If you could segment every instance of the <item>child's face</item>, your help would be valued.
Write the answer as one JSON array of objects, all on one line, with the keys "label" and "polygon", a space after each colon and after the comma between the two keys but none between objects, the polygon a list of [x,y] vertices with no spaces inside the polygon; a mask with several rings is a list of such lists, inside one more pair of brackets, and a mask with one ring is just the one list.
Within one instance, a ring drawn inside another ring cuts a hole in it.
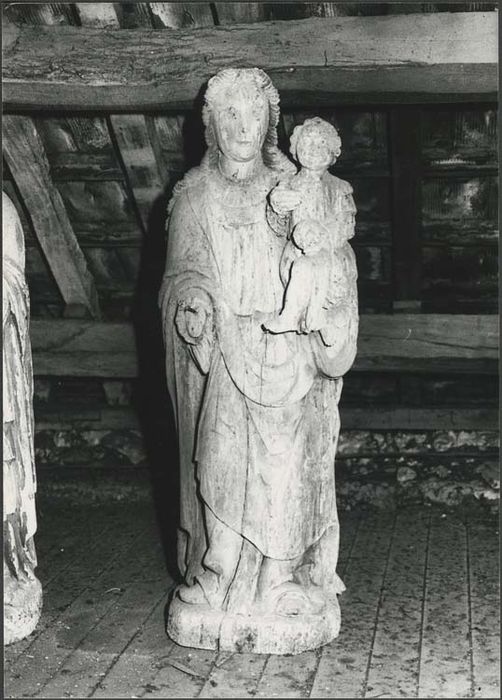
[{"label": "child's face", "polygon": [[326,169],[334,162],[334,153],[322,131],[312,130],[301,134],[297,144],[297,158],[301,165],[307,168],[317,170]]}]

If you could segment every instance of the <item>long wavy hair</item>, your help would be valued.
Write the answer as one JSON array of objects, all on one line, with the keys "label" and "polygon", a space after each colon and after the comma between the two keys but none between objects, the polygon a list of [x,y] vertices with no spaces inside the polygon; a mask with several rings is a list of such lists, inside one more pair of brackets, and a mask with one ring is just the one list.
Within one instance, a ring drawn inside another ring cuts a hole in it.
[{"label": "long wavy hair", "polygon": [[277,128],[280,116],[279,103],[279,94],[268,75],[262,70],[258,68],[230,68],[222,70],[209,80],[205,95],[202,116],[205,127],[205,137],[208,148],[202,162],[210,166],[216,165],[218,154],[218,147],[214,125],[214,108],[220,93],[232,86],[238,86],[242,89],[247,86],[258,89],[266,99],[269,109],[269,115],[267,131],[262,148],[262,155],[264,164],[275,171],[294,174],[296,169],[289,159],[278,148]]}]

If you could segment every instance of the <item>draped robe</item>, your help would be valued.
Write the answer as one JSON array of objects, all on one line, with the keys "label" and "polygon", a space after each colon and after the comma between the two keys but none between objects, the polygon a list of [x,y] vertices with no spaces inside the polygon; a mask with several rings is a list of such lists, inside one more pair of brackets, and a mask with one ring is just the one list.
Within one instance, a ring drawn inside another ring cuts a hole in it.
[{"label": "draped robe", "polygon": [[[353,306],[349,332],[340,333],[340,344],[326,349],[318,334],[265,334],[261,325],[265,316],[281,311],[284,291],[278,269],[286,240],[273,230],[267,217],[267,196],[280,176],[262,164],[247,182],[231,182],[207,162],[191,171],[175,195],[169,219],[167,267],[160,295],[165,337],[168,385],[175,411],[180,443],[181,481],[181,533],[179,544],[179,566],[189,584],[202,570],[202,557],[207,546],[201,501],[224,523],[267,557],[290,560],[303,554],[329,531],[335,533],[331,564],[333,581],[338,549],[338,525],[335,497],[334,459],[339,428],[338,404],[343,376],[354,360],[357,329],[357,300]],[[186,344],[175,329],[178,303],[195,295],[208,299],[213,310],[201,343]]]}]

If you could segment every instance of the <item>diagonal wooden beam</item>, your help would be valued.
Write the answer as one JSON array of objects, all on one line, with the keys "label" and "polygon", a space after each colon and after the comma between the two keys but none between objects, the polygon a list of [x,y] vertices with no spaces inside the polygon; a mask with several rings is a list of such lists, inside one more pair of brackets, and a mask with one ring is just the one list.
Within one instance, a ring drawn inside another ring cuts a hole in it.
[{"label": "diagonal wooden beam", "polygon": [[140,29],[109,31],[87,27],[8,27],[4,34],[3,75],[4,110],[81,110],[138,111],[191,108],[205,81],[222,68],[259,66],[268,72],[280,92],[283,105],[295,105],[366,102],[459,102],[496,99],[498,84],[497,12],[461,12],[388,16],[316,18],[312,19],[165,30]]},{"label": "diagonal wooden beam", "polygon": [[17,116],[3,116],[3,153],[31,218],[35,232],[66,306],[65,316],[81,316],[88,313],[95,318],[100,316],[97,294],[93,279],[87,267],[86,261],[78,243],[61,197],[50,177],[49,166],[45,151],[32,118]]},{"label": "diagonal wooden beam", "polygon": [[162,169],[161,155],[150,137],[148,126],[149,117],[139,114],[131,115],[110,115],[110,127],[126,171],[128,180],[138,208],[144,228],[147,229],[150,211],[154,201],[163,191],[168,174]]}]

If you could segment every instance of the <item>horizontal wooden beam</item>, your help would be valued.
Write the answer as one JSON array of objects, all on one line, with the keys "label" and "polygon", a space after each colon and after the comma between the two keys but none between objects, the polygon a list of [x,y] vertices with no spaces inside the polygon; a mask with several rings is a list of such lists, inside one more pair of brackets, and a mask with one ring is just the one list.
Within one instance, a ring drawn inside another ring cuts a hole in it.
[{"label": "horizontal wooden beam", "polygon": [[171,30],[123,29],[109,31],[87,27],[7,27],[5,31],[3,61],[3,102],[5,111],[40,110],[86,110],[137,111],[191,108],[205,81],[221,68],[258,66],[267,71],[280,91],[283,106],[370,101],[377,103],[495,100],[498,88],[497,67],[497,12],[469,12],[385,16],[322,18]]},{"label": "horizontal wooden beam", "polygon": [[[442,315],[412,315],[400,314],[395,316],[379,315],[366,315],[361,317],[357,359],[353,369],[359,371],[375,371],[472,372],[496,374],[498,355],[498,316]],[[131,324],[121,323],[34,319],[30,324],[35,375],[119,378],[137,377],[138,371],[134,330]]]},{"label": "horizontal wooden beam", "polygon": [[[342,430],[498,430],[498,412],[496,408],[455,408],[433,407],[416,408],[402,407],[390,407],[378,405],[368,406],[363,408],[345,407],[342,402],[340,409]],[[141,429],[137,411],[131,406],[109,407],[98,406],[93,408],[78,406],[74,404],[57,407],[40,405],[35,405],[36,430],[67,430],[72,427],[81,430],[97,429],[102,430]]]}]

